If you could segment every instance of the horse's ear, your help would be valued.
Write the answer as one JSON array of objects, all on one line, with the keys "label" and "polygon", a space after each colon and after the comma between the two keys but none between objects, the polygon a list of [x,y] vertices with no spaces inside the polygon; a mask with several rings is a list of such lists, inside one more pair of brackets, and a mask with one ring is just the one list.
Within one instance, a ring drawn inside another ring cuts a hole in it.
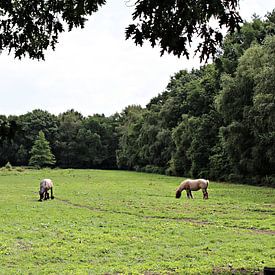
[{"label": "horse's ear", "polygon": [[177,190],[176,193],[176,198],[180,198],[181,196],[181,191]]}]

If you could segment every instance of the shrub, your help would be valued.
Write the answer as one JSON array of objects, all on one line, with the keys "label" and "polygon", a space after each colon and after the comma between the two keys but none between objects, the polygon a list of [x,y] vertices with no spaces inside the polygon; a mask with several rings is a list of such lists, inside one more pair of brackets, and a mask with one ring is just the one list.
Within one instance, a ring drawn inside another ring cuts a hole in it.
[{"label": "shrub", "polygon": [[275,187],[275,175],[270,175],[272,176],[266,176],[263,178],[262,179],[261,183],[264,185],[268,186]]},{"label": "shrub", "polygon": [[12,164],[11,166],[10,162],[7,162],[6,166],[5,164],[5,169],[11,171],[12,169]]},{"label": "shrub", "polygon": [[152,173],[159,174],[163,174],[165,173],[165,169],[162,167],[151,165],[146,165],[145,170],[146,173]]},{"label": "shrub", "polygon": [[22,167],[16,167],[16,171],[19,172],[24,172],[26,170]]},{"label": "shrub", "polygon": [[176,176],[176,174],[174,170],[170,167],[165,170],[165,175],[170,176]]}]

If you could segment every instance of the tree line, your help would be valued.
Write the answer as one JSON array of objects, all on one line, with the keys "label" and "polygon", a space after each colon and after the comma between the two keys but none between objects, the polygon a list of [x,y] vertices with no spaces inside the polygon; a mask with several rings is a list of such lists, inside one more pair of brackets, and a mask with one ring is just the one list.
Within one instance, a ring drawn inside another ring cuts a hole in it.
[{"label": "tree line", "polygon": [[8,161],[14,165],[28,165],[32,156],[33,147],[41,130],[50,145],[55,161],[54,167],[124,169],[190,177],[204,177],[212,179],[258,184],[275,185],[275,32],[275,10],[262,19],[254,15],[252,22],[245,22],[240,31],[226,36],[221,50],[213,63],[191,71],[182,70],[172,76],[165,90],[150,101],[145,108],[133,105],[127,107],[121,112],[108,117],[98,114],[86,117],[73,109],[56,116],[44,110],[36,110],[20,116],[0,116],[0,165],[5,165]]},{"label": "tree line", "polygon": [[53,154],[56,160],[55,165],[59,167],[65,168],[69,167],[74,168],[114,168],[116,164],[116,158],[115,153],[117,148],[118,140],[116,130],[117,122],[115,116],[107,117],[103,115],[96,115],[85,117],[80,113],[74,110],[69,110],[57,116],[45,111],[38,109],[23,115],[6,117],[0,115],[1,131],[1,147],[0,165],[8,161],[14,165],[28,165],[32,155],[31,152],[34,145],[35,141],[39,140],[39,132],[42,131],[45,138],[49,143]]}]

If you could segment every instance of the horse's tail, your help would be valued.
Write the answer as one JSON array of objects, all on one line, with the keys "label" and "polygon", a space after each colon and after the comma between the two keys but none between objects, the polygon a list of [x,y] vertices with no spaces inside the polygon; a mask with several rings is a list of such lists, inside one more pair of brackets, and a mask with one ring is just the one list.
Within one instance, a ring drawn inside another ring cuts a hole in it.
[{"label": "horse's tail", "polygon": [[206,180],[206,184],[207,184],[206,188],[208,188],[209,182],[209,180]]}]

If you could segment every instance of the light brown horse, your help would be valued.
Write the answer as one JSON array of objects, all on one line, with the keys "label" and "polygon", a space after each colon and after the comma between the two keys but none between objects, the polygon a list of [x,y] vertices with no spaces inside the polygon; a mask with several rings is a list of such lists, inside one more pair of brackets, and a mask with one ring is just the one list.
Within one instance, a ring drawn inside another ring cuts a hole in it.
[{"label": "light brown horse", "polygon": [[208,199],[208,194],[207,189],[209,182],[208,180],[202,179],[190,180],[192,179],[189,179],[185,180],[181,183],[176,191],[176,198],[180,198],[183,190],[186,190],[187,196],[187,198],[193,198],[191,190],[192,191],[197,191],[201,189],[202,189],[203,195],[203,199]]},{"label": "light brown horse", "polygon": [[45,200],[49,199],[49,195],[48,190],[52,191],[51,192],[51,199],[54,199],[53,192],[53,184],[52,180],[48,179],[43,179],[40,183],[40,189],[39,193],[40,197],[39,201]]}]

